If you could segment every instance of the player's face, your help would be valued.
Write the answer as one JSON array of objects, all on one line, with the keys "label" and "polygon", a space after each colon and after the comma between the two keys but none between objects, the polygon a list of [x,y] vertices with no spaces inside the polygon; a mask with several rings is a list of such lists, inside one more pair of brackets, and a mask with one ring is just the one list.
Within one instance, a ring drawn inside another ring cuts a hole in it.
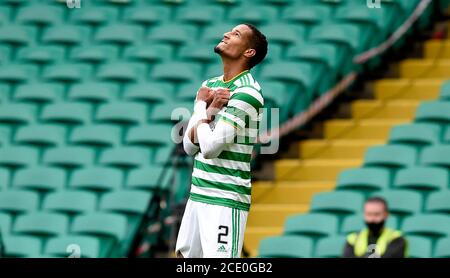
[{"label": "player's face", "polygon": [[215,48],[215,52],[220,54],[220,55],[228,57],[234,59],[238,59],[242,57],[247,49],[249,49],[249,39],[250,41],[252,31],[247,25],[242,24],[235,27],[230,31],[225,33],[224,32],[224,36],[222,40]]},{"label": "player's face", "polygon": [[364,214],[365,222],[375,223],[379,223],[386,219],[388,215],[383,204],[378,202],[369,202],[365,204],[364,210]]}]

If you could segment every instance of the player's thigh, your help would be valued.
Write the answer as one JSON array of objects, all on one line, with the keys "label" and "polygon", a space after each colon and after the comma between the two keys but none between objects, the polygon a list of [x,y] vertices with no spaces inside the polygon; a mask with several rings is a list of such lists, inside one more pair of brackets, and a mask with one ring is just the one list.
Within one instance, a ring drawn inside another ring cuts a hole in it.
[{"label": "player's thigh", "polygon": [[240,243],[239,238],[244,236],[239,234],[243,231],[240,227],[240,210],[222,206],[215,205],[203,204],[198,212],[200,233],[203,253],[204,257],[209,258],[228,258],[237,257]]},{"label": "player's thigh", "polygon": [[199,258],[203,256],[201,245],[199,227],[197,211],[197,203],[190,200],[188,200],[183,216],[180,228],[178,234],[176,246],[176,251],[178,257],[181,254],[184,258]]}]

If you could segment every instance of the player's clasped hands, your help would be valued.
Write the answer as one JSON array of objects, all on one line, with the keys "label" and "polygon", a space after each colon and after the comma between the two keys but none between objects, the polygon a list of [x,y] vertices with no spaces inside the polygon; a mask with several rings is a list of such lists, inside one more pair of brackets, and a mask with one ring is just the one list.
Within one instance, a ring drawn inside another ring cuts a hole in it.
[{"label": "player's clasped hands", "polygon": [[207,87],[201,87],[198,92],[196,101],[202,100],[201,101],[206,101],[208,109],[207,110],[208,118],[211,119],[225,106],[226,106],[229,100],[230,96],[230,90],[226,88],[221,88],[213,90]]}]

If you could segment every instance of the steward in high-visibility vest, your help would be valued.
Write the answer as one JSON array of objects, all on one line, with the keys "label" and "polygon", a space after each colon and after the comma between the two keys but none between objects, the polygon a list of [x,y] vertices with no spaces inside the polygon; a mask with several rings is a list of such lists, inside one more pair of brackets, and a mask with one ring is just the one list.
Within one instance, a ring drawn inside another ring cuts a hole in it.
[{"label": "steward in high-visibility vest", "polygon": [[345,251],[344,257],[386,258],[402,258],[407,257],[406,250],[406,241],[402,236],[402,232],[388,228],[383,228],[379,235],[373,235],[367,228],[357,233],[352,233],[347,236],[346,253]]},{"label": "steward in high-visibility vest", "polygon": [[385,227],[385,222],[389,214],[387,204],[383,198],[377,197],[371,197],[366,202],[364,208],[364,220],[367,227],[358,232],[351,233],[347,237],[343,255],[343,257],[352,258],[358,257],[363,258],[402,258],[407,257],[407,242],[400,231]]}]

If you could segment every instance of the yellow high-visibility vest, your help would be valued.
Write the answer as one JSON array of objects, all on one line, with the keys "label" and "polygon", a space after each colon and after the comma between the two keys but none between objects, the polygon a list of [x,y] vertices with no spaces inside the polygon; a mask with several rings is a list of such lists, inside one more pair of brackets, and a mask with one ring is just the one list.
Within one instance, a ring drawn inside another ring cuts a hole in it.
[{"label": "yellow high-visibility vest", "polygon": [[[364,256],[367,252],[371,253],[371,250],[368,250],[369,245],[368,244],[369,231],[367,228],[358,233],[352,233],[347,236],[347,242],[354,247],[354,254],[359,257]],[[377,255],[382,256],[385,252],[389,243],[393,240],[403,235],[400,231],[399,231],[388,228],[384,228],[376,243],[375,250],[374,250]]]}]

